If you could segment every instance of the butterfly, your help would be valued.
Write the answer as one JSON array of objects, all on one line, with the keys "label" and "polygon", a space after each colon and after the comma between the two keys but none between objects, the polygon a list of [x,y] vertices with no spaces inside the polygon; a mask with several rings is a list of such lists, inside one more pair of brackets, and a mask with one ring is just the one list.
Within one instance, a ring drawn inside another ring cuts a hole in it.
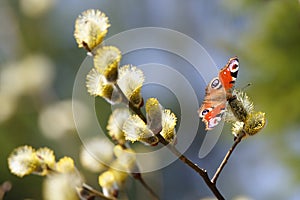
[{"label": "butterfly", "polygon": [[228,101],[233,97],[232,93],[235,82],[238,74],[239,66],[239,61],[237,57],[234,57],[229,59],[228,63],[219,71],[218,77],[213,78],[207,86],[206,89],[206,94],[202,106],[198,109],[199,116],[206,125],[206,130],[212,130],[221,120],[224,113],[225,113],[227,101]]}]

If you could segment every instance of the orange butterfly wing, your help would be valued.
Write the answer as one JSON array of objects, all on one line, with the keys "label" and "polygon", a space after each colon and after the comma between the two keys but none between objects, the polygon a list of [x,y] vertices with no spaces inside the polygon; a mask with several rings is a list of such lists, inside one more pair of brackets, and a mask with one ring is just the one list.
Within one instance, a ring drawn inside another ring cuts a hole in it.
[{"label": "orange butterfly wing", "polygon": [[219,75],[219,79],[220,79],[222,84],[225,89],[227,94],[232,92],[232,89],[235,83],[238,73],[239,66],[239,62],[237,57],[232,57],[234,58],[230,58],[227,64],[220,70]]},{"label": "orange butterfly wing", "polygon": [[202,120],[206,125],[206,130],[210,130],[214,128],[221,120],[222,116],[225,111],[226,105],[226,92],[223,87],[220,80],[216,77],[209,83],[206,89],[206,93],[205,98],[202,105],[198,111],[199,115],[202,119]]},{"label": "orange butterfly wing", "polygon": [[217,126],[221,120],[226,108],[227,99],[232,95],[232,89],[235,83],[237,77],[239,66],[238,58],[233,56],[228,62],[225,67],[222,68],[219,73],[219,77],[214,78],[208,85],[206,89],[206,95],[201,107],[198,109],[199,116],[206,125],[206,130],[210,130]]}]

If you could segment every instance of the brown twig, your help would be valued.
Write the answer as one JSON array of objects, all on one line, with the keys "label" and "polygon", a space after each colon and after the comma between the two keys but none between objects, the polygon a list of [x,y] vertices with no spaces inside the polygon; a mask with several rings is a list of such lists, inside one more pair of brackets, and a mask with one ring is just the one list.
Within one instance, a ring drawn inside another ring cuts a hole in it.
[{"label": "brown twig", "polygon": [[190,167],[200,175],[203,179],[206,184],[213,193],[217,199],[221,200],[225,199],[219,191],[216,186],[215,183],[211,182],[206,170],[199,167],[186,157],[182,154],[171,144],[167,141],[159,134],[157,134],[157,138],[158,137],[160,142],[164,145],[175,155],[184,163]]},{"label": "brown twig", "polygon": [[159,200],[159,197],[158,196],[152,189],[145,181],[141,175],[141,173],[132,173],[133,177],[140,182],[143,186],[150,194],[152,196],[153,200]]},{"label": "brown twig", "polygon": [[6,181],[0,185],[0,200],[2,200],[7,192],[11,190],[12,186],[11,182],[10,181]]},{"label": "brown twig", "polygon": [[228,151],[220,165],[214,175],[212,179],[211,180],[212,183],[215,184],[216,184],[216,182],[220,174],[227,163],[231,155],[235,149],[237,145],[241,142],[242,138],[246,135],[244,134],[246,133],[242,132],[235,138],[233,145],[232,146]]}]

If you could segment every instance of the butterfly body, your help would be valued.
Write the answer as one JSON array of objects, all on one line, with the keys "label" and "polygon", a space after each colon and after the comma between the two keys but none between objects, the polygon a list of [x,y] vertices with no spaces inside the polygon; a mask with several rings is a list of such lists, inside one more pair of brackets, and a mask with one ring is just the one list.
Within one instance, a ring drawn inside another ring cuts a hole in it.
[{"label": "butterfly body", "polygon": [[229,59],[228,63],[221,69],[218,76],[211,80],[206,88],[206,92],[204,100],[201,106],[198,111],[199,115],[202,119],[202,120],[206,125],[206,130],[210,130],[217,126],[221,120],[226,108],[227,101],[233,98],[232,93],[233,88],[237,77],[239,66],[238,57],[234,57]]}]

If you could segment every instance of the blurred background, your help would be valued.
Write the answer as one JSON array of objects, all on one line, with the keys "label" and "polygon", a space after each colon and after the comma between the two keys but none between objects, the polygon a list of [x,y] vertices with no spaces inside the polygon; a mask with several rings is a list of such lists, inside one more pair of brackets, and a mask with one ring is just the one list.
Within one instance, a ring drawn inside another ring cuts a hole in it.
[{"label": "blurred background", "polygon": [[[107,38],[128,29],[151,26],[169,28],[186,34],[203,45],[220,69],[229,58],[236,55],[240,58],[240,69],[236,87],[241,88],[252,82],[250,87],[245,88],[258,110],[265,112],[268,120],[266,128],[256,136],[248,138],[240,144],[222,173],[218,181],[218,186],[223,195],[229,199],[244,197],[251,199],[300,199],[300,105],[300,6],[298,0],[278,1],[250,1],[246,0],[204,1],[193,0],[187,1],[163,0],[142,1],[126,0],[121,1],[113,0],[1,0],[0,5],[0,130],[1,137],[0,172],[0,183],[9,180],[14,186],[4,199],[42,199],[42,177],[34,176],[27,176],[21,179],[9,173],[7,165],[7,158],[11,151],[18,146],[27,144],[37,148],[46,146],[54,150],[57,158],[67,155],[72,157],[89,184],[98,189],[97,181],[98,173],[91,172],[82,166],[79,158],[81,142],[77,134],[72,117],[71,101],[73,85],[77,70],[86,56],[86,52],[78,48],[73,36],[75,18],[83,11],[90,8],[99,9],[107,14],[112,25],[109,30]],[[145,180],[157,190],[163,199],[200,199],[213,196],[200,177],[178,160],[165,168],[155,172],[144,174]],[[194,162],[207,169],[211,176],[232,144],[232,136],[227,126],[212,153],[203,159],[198,159],[198,151],[202,141],[196,139],[186,153]],[[149,52],[125,55],[123,62],[137,65],[157,61],[157,52]],[[144,199],[148,197],[144,189],[131,178],[126,185],[129,199]],[[98,98],[96,108],[103,110],[99,116],[100,123],[106,124],[110,110],[110,105]],[[177,101],[171,98],[162,99],[163,105],[173,110],[179,117]],[[199,83],[199,105],[203,99],[205,84],[202,80],[191,80]],[[204,134],[204,126],[200,123],[198,135]],[[170,54],[161,60],[168,60],[168,65],[172,66]],[[148,94],[146,89],[142,91],[147,98],[156,94]]]}]

